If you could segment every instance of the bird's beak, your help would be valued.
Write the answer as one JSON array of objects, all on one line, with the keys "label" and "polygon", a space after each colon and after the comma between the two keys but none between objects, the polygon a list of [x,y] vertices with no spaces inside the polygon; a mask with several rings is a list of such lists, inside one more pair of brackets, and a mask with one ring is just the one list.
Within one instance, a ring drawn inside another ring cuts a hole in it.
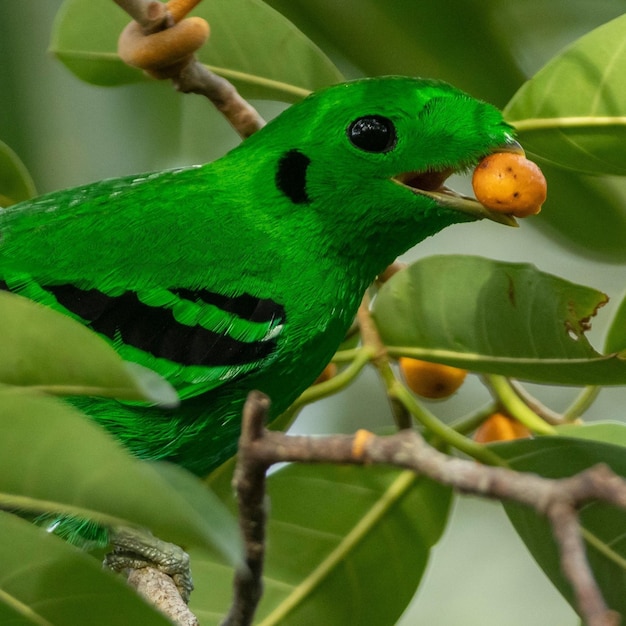
[{"label": "bird's beak", "polygon": [[[394,177],[393,181],[411,189],[413,193],[426,196],[436,201],[439,206],[462,212],[476,219],[488,219],[509,226],[517,227],[518,223],[513,216],[488,209],[474,198],[460,194],[444,185],[447,178],[455,171],[451,169],[442,171],[416,172],[405,173]],[[508,152],[526,156],[523,148],[517,141],[510,139],[506,144],[495,147],[491,153]]]}]

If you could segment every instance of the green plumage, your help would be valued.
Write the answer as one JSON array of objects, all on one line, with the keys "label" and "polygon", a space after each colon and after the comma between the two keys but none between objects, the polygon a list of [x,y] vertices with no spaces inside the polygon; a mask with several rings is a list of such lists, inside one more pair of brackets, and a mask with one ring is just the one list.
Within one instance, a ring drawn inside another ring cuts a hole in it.
[{"label": "green plumage", "polygon": [[171,460],[203,475],[235,452],[242,406],[249,390],[258,388],[271,396],[273,417],[281,412],[316,378],[337,348],[353,318],[364,290],[377,274],[408,248],[451,223],[492,216],[477,203],[450,195],[439,187],[448,173],[475,165],[480,158],[511,141],[511,130],[497,110],[442,83],[389,76],[346,83],[316,93],[294,106],[218,161],[206,165],[99,182],[50,194],[0,211],[0,285],[80,319],[109,340],[124,357],[157,371],[175,386],[183,399],[179,409],[167,410],[108,400],[79,398],[74,402],[118,437],[138,457]]}]

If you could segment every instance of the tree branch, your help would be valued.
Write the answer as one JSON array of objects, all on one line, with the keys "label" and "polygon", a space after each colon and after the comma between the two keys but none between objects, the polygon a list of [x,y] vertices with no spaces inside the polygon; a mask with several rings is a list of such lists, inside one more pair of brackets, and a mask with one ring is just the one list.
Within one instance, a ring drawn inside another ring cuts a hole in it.
[{"label": "tree branch", "polygon": [[173,580],[168,574],[151,567],[147,567],[139,569],[130,569],[127,578],[129,584],[136,589],[138,593],[169,618],[176,626],[200,626],[198,621],[182,598]]},{"label": "tree branch", "polygon": [[594,466],[574,476],[562,479],[551,479],[447,456],[432,447],[415,431],[404,430],[388,437],[379,437],[367,431],[359,430],[354,436],[340,435],[323,437],[291,436],[265,429],[264,424],[269,406],[269,399],[256,391],[249,395],[244,412],[235,482],[240,504],[240,522],[246,548],[246,559],[249,569],[246,575],[238,574],[235,581],[235,596],[231,610],[223,626],[245,626],[251,623],[261,592],[261,578],[264,552],[263,541],[266,516],[264,505],[266,471],[273,463],[290,462],[353,464],[383,464],[411,470],[464,493],[501,500],[513,501],[530,507],[550,521],[560,552],[563,571],[573,588],[580,614],[588,626],[617,626],[620,615],[608,609],[588,564],[577,518],[577,508],[592,500],[600,500],[626,510],[626,482],[604,465]]},{"label": "tree branch", "polygon": [[238,459],[233,482],[237,491],[240,513],[239,518],[240,526],[245,543],[245,559],[246,569],[235,572],[234,597],[228,615],[220,626],[240,626],[251,624],[259,601],[262,595],[262,575],[265,552],[265,530],[267,515],[265,505],[267,463],[254,457],[253,449],[247,444],[261,440],[265,434],[264,426],[270,405],[269,398],[257,392],[251,392],[244,407]]},{"label": "tree branch", "polygon": [[170,79],[178,91],[202,95],[211,101],[242,137],[246,138],[264,126],[265,122],[254,108],[242,98],[230,82],[212,72],[198,61],[195,54],[204,44],[209,36],[209,24],[199,17],[186,18],[186,16],[201,0],[171,0],[166,4],[157,1],[143,0],[113,0],[135,20],[126,27],[120,36],[118,44],[118,54],[127,64],[142,69],[156,79]]}]

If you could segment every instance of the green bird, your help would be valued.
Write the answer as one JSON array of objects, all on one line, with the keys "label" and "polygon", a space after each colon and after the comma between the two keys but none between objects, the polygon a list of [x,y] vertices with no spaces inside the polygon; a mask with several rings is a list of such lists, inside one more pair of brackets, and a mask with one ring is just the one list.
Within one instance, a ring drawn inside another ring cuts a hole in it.
[{"label": "green bird", "polygon": [[0,211],[0,287],[35,300],[82,322],[111,343],[123,358],[155,370],[175,387],[181,399],[180,407],[171,410],[122,401],[93,398],[71,400],[142,459],[167,459],[203,476],[235,452],[243,404],[250,389],[261,390],[272,398],[272,418],[284,411],[319,374],[342,341],[368,285],[396,257],[425,238],[454,223],[486,218],[510,224],[512,219],[490,212],[476,201],[456,194],[443,185],[449,174],[471,168],[492,151],[521,150],[498,110],[442,82],[402,77],[380,77],[339,84],[314,93],[289,109],[225,156],[209,164],[102,181],[45,195]]}]

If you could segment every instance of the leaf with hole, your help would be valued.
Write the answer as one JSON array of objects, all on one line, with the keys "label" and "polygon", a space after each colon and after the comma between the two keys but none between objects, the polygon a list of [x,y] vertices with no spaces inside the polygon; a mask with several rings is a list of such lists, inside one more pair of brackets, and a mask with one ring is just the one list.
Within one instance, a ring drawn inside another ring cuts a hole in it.
[{"label": "leaf with hole", "polygon": [[383,340],[389,347],[391,356],[402,355],[439,362],[474,371],[486,372],[545,383],[578,385],[626,383],[626,361],[618,354],[602,355],[593,348],[584,335],[590,319],[608,299],[603,293],[542,272],[532,265],[501,262],[473,256],[450,255],[425,258],[393,276],[381,289],[374,303],[373,314]]}]

